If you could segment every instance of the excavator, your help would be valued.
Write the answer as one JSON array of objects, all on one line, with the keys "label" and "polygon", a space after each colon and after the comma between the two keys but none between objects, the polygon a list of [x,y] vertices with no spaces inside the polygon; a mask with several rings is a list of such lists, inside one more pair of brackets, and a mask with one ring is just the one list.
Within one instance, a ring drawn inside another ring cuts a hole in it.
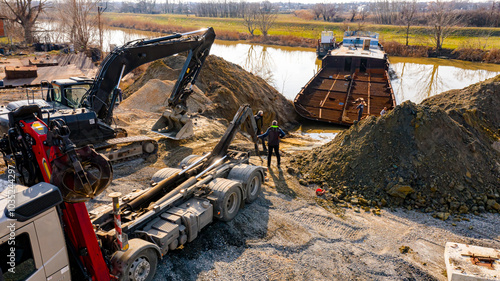
[{"label": "excavator", "polygon": [[[95,280],[151,281],[154,277],[159,260],[167,257],[168,252],[175,250],[198,237],[201,230],[215,220],[230,221],[237,215],[239,209],[257,199],[265,176],[265,168],[249,164],[249,152],[229,150],[229,145],[240,130],[246,131],[253,141],[256,155],[258,155],[257,128],[250,106],[246,105],[240,107],[221,139],[211,152],[204,155],[191,155],[182,160],[178,168],[163,168],[152,177],[153,187],[135,191],[124,196],[116,192],[110,193],[112,204],[103,205],[88,212],[85,203],[103,192],[110,185],[113,175],[112,167],[109,160],[89,146],[76,146],[70,139],[71,131],[62,118],[50,118],[49,124],[43,121],[43,111],[35,104],[21,106],[8,114],[9,122],[8,137],[0,141],[0,148],[6,160],[8,185],[0,194],[0,280]],[[18,177],[25,178],[22,182],[25,186],[14,184]]]},{"label": "excavator", "polygon": [[36,104],[41,110],[43,116],[39,118],[49,125],[51,118],[62,119],[71,132],[70,139],[75,145],[80,146],[91,144],[99,151],[104,151],[109,160],[114,161],[139,156],[148,156],[157,152],[158,146],[154,139],[144,136],[127,137],[127,133],[124,129],[112,127],[113,119],[113,111],[120,94],[120,82],[124,76],[139,66],[152,61],[184,52],[188,52],[186,60],[168,101],[168,108],[154,125],[152,130],[165,136],[176,140],[188,138],[193,135],[193,124],[187,113],[186,101],[192,92],[192,88],[214,41],[215,35],[213,27],[180,34],[176,34],[148,40],[139,40],[131,41],[120,47],[114,49],[102,62],[95,79],[91,79],[83,77],[74,77],[67,79],[61,79],[43,83],[43,99],[30,99],[12,102],[5,106],[0,106],[0,132],[7,134],[9,127],[8,114],[23,106]]}]

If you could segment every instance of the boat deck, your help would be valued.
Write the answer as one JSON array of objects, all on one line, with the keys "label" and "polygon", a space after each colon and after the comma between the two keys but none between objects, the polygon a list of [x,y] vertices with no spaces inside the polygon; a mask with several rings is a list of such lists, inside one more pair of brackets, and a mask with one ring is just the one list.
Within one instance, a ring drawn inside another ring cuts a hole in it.
[{"label": "boat deck", "polygon": [[312,78],[295,99],[295,106],[299,114],[309,119],[347,125],[351,125],[358,117],[357,103],[354,102],[359,98],[363,98],[367,104],[363,113],[363,118],[369,115],[379,115],[381,110],[385,107],[392,109],[395,105],[394,94],[386,71],[382,69],[369,69],[365,72],[355,72],[351,77],[350,72],[337,70],[332,68],[323,68],[316,76]]}]

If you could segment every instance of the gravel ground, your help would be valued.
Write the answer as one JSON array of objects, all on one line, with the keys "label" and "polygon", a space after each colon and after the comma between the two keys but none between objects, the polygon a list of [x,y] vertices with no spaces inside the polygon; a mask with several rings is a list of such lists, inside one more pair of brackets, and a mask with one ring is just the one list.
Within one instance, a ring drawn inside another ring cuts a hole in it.
[{"label": "gravel ground", "polygon": [[[401,209],[383,209],[380,216],[361,210],[328,206],[325,200],[316,198],[314,186],[307,187],[300,185],[294,176],[273,167],[268,175],[268,179],[258,200],[244,207],[233,221],[226,223],[216,221],[201,232],[196,240],[168,254],[159,263],[155,280],[447,280],[444,259],[444,245],[448,241],[500,248],[500,227],[498,214],[487,214],[480,216],[465,216],[468,220],[454,221],[450,218],[446,222],[436,219],[427,214]],[[162,165],[148,163],[140,159],[115,165],[115,182],[106,192],[117,191],[128,192],[135,188],[145,188],[152,174]],[[181,147],[175,150],[181,154],[198,152],[207,148],[195,148]],[[409,246],[409,252],[404,254],[399,251],[402,246]],[[294,154],[286,154],[285,164]],[[259,166],[260,161],[256,158],[251,161]],[[101,203],[109,200],[102,196]]]}]

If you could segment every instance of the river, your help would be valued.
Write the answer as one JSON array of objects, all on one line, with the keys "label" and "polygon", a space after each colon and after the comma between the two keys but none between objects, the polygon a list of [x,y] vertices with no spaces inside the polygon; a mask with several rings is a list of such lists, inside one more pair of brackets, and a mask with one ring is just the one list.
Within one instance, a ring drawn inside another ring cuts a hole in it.
[{"label": "river", "polygon": [[[302,87],[308,82],[319,69],[322,62],[316,58],[315,50],[310,48],[271,46],[241,42],[237,42],[216,40],[211,49],[211,54],[221,57],[242,67],[246,70],[264,79],[290,100],[293,100]],[[391,67],[395,74],[391,81],[398,105],[406,99],[418,103],[426,98],[451,89],[459,89],[500,74],[500,65],[432,58],[414,58],[390,57]],[[146,37],[162,36],[156,33],[122,29],[114,29],[107,32],[105,43],[110,44],[121,45],[128,41]]]},{"label": "river", "polygon": [[[321,61],[316,58],[315,50],[311,48],[271,46],[241,42],[237,42],[216,40],[211,49],[211,54],[221,57],[228,61],[239,65],[246,70],[261,77],[274,87],[288,99],[293,100],[296,95],[321,67]],[[419,103],[426,98],[451,89],[459,89],[500,74],[500,65],[468,62],[463,61],[432,58],[414,58],[390,57],[390,66],[394,74],[391,80],[397,103],[399,104],[407,100]],[[157,33],[125,29],[110,29],[105,32],[104,45],[106,49],[110,44],[121,45],[129,41],[144,38],[159,37],[164,35]],[[323,125],[319,130],[315,124],[305,125],[304,131],[318,132],[323,130]],[[337,132],[339,127],[332,127],[329,132]]]},{"label": "river", "polygon": [[[221,57],[228,61],[239,65],[246,70],[262,78],[272,85],[288,99],[293,100],[302,87],[308,82],[321,67],[321,61],[316,58],[315,49],[310,48],[271,46],[241,42],[237,42],[216,40],[211,49],[211,54]],[[390,57],[390,66],[394,74],[391,80],[395,95],[397,104],[407,100],[419,103],[426,98],[451,89],[460,89],[472,84],[482,81],[500,74],[500,65],[432,58],[418,58]],[[107,31],[105,43],[120,45],[128,41],[146,37],[157,37],[163,35],[156,33],[124,29],[114,29]],[[302,131],[319,140],[328,140],[345,127],[324,124],[320,125],[314,122],[307,122],[301,127]]]}]

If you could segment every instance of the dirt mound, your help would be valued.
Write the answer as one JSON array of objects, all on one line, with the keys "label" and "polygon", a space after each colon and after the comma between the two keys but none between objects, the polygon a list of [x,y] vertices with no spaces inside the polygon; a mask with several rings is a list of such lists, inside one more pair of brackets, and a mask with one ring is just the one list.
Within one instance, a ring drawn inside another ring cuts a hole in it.
[{"label": "dirt mound", "polygon": [[[273,119],[277,119],[284,127],[289,129],[297,125],[297,117],[292,102],[288,100],[261,78],[254,75],[246,71],[239,66],[226,61],[224,59],[211,55],[207,59],[197,80],[196,84],[205,95],[213,104],[205,109],[202,115],[213,117],[219,117],[231,120],[240,105],[249,103],[254,111],[261,110],[265,111],[264,118],[265,127],[270,124]],[[130,86],[125,91],[126,96],[138,91],[142,87],[151,79],[168,80],[176,80],[182,65],[183,56],[174,56],[157,61],[151,64],[141,77],[140,77]]]},{"label": "dirt mound", "polygon": [[334,199],[362,205],[395,206],[403,206],[428,212],[435,211],[437,216],[445,219],[452,213],[485,212],[500,212],[500,153],[496,149],[499,139],[500,115],[498,109],[500,105],[500,76],[459,91],[451,91],[425,101],[420,106],[407,101],[382,118],[370,117],[342,133],[331,142],[298,158],[297,162],[306,179],[312,182],[324,185],[334,195]]},{"label": "dirt mound", "polygon": [[[161,113],[166,109],[170,95],[176,82],[167,80],[163,81],[156,79],[151,79],[144,84],[140,89],[131,95],[122,102],[123,107],[139,109],[144,111],[157,112]],[[213,103],[195,86],[193,86],[193,92],[187,102],[188,107],[191,112],[201,112],[206,110]]]}]

